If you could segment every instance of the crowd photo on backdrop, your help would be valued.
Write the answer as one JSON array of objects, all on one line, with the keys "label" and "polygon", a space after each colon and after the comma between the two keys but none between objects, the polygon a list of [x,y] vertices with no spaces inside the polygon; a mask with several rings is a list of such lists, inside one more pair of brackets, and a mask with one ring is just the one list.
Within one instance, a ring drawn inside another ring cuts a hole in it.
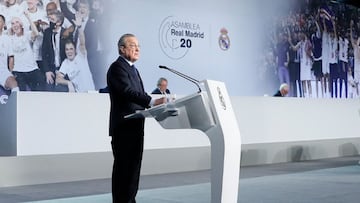
[{"label": "crowd photo on backdrop", "polygon": [[[86,92],[100,89],[106,85],[106,64],[104,56],[109,50],[106,34],[98,31],[104,28],[106,22],[109,21],[109,16],[105,10],[110,10],[111,6],[106,1],[100,0],[76,0],[72,1],[64,0],[0,0],[0,41],[2,46],[1,50],[1,88],[0,95],[9,95],[11,90],[30,91],[78,92]],[[70,61],[76,65],[69,66]],[[74,46],[69,49],[65,46]],[[74,59],[70,55],[74,55]]]}]

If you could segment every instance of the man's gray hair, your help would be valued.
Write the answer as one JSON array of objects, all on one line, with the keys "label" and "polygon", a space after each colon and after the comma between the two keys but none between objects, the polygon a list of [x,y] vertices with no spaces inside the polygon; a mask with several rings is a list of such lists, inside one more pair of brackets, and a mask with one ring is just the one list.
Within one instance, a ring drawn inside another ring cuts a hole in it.
[{"label": "man's gray hair", "polygon": [[122,54],[120,50],[120,47],[125,46],[125,42],[126,38],[131,37],[135,37],[135,35],[133,34],[128,33],[123,35],[122,35],[119,40],[118,43],[118,50],[120,55]]},{"label": "man's gray hair", "polygon": [[163,77],[159,78],[157,83],[157,87],[160,87],[162,81],[166,81],[167,83],[167,79]]},{"label": "man's gray hair", "polygon": [[280,86],[279,90],[281,90],[285,88],[288,88],[288,84],[286,83],[282,83]]}]

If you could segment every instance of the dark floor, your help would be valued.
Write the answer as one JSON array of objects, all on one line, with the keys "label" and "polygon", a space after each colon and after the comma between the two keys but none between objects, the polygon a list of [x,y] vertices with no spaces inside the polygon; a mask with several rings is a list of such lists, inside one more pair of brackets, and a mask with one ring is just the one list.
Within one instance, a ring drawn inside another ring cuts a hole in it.
[{"label": "dark floor", "polygon": [[[33,201],[51,199],[81,196],[110,193],[111,191],[111,179],[97,179],[99,180],[79,181],[75,182],[59,183],[36,185],[0,188],[0,202],[10,203],[15,202]],[[243,179],[268,176],[296,173],[315,170],[333,168],[358,164],[359,158],[358,156],[354,157],[346,157],[299,162],[286,163],[241,167],[240,178]],[[169,187],[174,186],[189,185],[210,182],[210,170],[191,172],[142,176],[141,178],[140,189],[148,189]]]}]

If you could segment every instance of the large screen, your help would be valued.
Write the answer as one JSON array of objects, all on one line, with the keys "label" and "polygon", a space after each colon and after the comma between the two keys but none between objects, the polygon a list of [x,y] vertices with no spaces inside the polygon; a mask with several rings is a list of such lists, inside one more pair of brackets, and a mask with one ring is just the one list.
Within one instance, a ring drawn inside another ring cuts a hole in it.
[{"label": "large screen", "polygon": [[159,65],[167,66],[199,80],[208,79],[224,81],[230,94],[234,96],[273,96],[284,82],[289,85],[289,97],[320,98],[357,98],[359,94],[360,67],[359,36],[360,21],[358,8],[343,4],[322,0],[231,0],[219,1],[211,0],[185,1],[139,0],[135,1],[125,0],[118,1],[92,0],[64,0],[56,1],[46,0],[0,1],[0,14],[5,17],[0,38],[0,45],[8,49],[0,49],[1,61],[0,94],[10,95],[11,90],[4,88],[8,75],[4,70],[9,70],[16,80],[21,91],[58,91],[93,92],[106,87],[106,73],[109,66],[118,57],[117,42],[122,34],[131,33],[136,34],[141,46],[141,55],[136,64],[142,77],[146,91],[150,92],[156,88],[156,83],[161,76],[167,78],[170,91],[183,96],[197,91],[197,87],[180,77],[163,69],[158,69]]}]

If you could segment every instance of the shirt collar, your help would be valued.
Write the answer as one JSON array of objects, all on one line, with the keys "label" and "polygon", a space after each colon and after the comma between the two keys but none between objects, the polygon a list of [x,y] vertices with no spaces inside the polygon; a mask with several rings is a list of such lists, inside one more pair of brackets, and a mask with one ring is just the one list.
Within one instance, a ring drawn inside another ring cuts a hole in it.
[{"label": "shirt collar", "polygon": [[134,64],[134,63],[128,60],[124,57],[121,55],[119,56],[121,57],[131,66],[135,65]]}]

